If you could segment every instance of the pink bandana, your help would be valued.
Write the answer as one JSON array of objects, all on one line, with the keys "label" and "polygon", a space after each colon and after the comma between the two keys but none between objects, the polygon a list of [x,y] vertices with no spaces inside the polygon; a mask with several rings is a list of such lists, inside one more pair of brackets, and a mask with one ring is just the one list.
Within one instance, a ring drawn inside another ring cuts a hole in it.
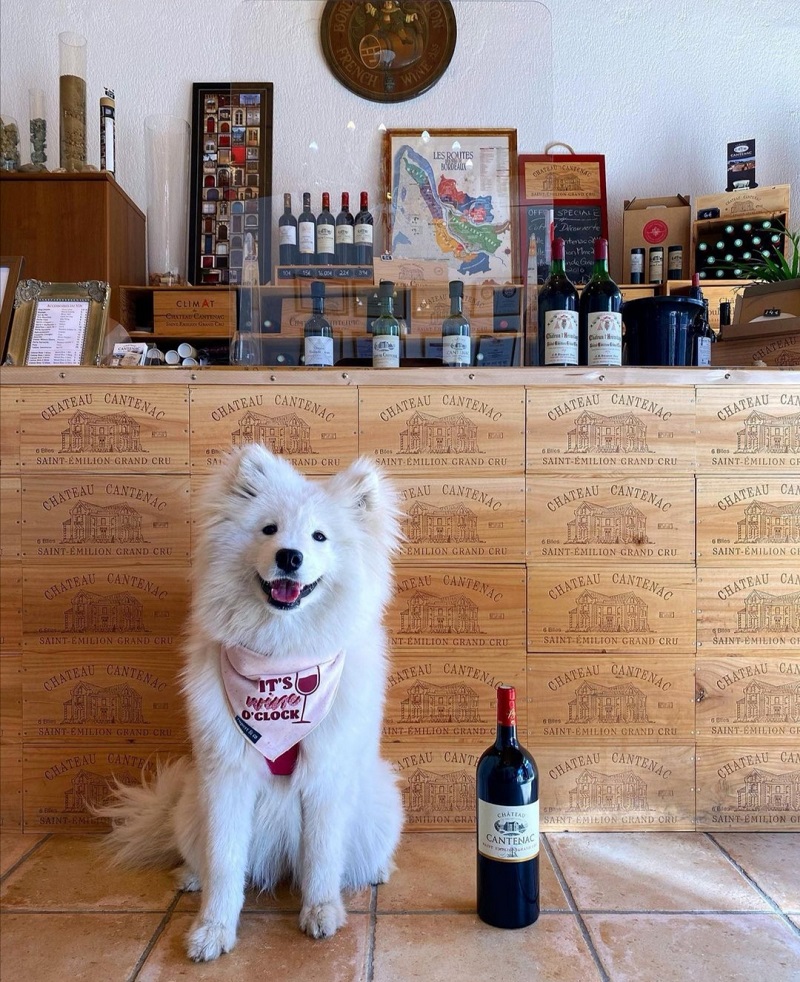
[{"label": "pink bandana", "polygon": [[325,718],[331,707],[338,688],[344,663],[344,653],[340,652],[328,660],[309,666],[298,661],[288,664],[277,674],[264,674],[265,657],[245,647],[221,645],[221,666],[224,688],[237,725],[245,738],[263,754],[272,773],[286,775],[293,771],[298,755],[299,742]]}]

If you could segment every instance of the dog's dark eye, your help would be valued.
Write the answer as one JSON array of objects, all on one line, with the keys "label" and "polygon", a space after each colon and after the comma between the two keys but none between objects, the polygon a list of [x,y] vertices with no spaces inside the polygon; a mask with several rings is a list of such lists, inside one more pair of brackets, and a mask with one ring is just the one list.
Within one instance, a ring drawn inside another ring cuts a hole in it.
[{"label": "dog's dark eye", "polygon": [[278,529],[276,524],[269,524],[264,526],[262,530],[263,534],[269,536],[276,534]]},{"label": "dog's dark eye", "polygon": [[323,532],[319,531],[315,531],[312,536],[314,540],[319,542],[323,542],[327,540],[327,536]]}]

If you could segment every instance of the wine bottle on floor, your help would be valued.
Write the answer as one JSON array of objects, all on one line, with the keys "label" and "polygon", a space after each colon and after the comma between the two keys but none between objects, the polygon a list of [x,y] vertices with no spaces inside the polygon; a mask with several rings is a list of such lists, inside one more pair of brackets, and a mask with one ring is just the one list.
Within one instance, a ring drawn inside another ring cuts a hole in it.
[{"label": "wine bottle on floor", "polygon": [[333,332],[330,324],[324,315],[325,284],[319,280],[311,283],[312,315],[304,324],[304,363],[306,367],[329,367],[333,365]]},{"label": "wine bottle on floor", "polygon": [[322,209],[316,220],[316,265],[332,265],[335,261],[335,221],[330,209],[330,197],[328,192],[322,192]]},{"label": "wine bottle on floor", "polygon": [[544,366],[578,366],[578,300],[577,291],[565,273],[565,243],[563,238],[555,238],[552,243],[551,263],[548,278],[539,291],[538,306],[540,364]]},{"label": "wine bottle on floor", "polygon": [[619,288],[609,275],[608,266],[608,244],[606,239],[597,237],[594,241],[594,264],[591,277],[581,294],[579,304],[579,364],[589,366],[620,366],[622,362],[622,298]]},{"label": "wine bottle on floor", "polygon": [[516,694],[513,686],[501,685],[497,689],[497,734],[495,742],[482,754],[477,767],[477,913],[482,920],[495,927],[511,929],[524,927],[536,921],[539,915],[539,823],[538,772],[534,759],[518,742],[516,728]]},{"label": "wine bottle on floor", "polygon": [[354,249],[354,219],[349,208],[349,195],[346,191],[341,194],[341,209],[336,218],[335,229],[335,257],[337,265],[351,265]]},{"label": "wine bottle on floor", "polygon": [[310,192],[303,192],[303,209],[298,218],[298,262],[302,265],[314,265],[316,256],[316,220],[311,208],[311,196]]},{"label": "wine bottle on floor", "polygon": [[374,228],[373,217],[369,210],[368,203],[368,194],[365,190],[360,193],[360,210],[355,217],[354,232],[354,250],[355,254],[354,261],[356,265],[369,266],[373,265],[373,232]]},{"label": "wine bottle on floor", "polygon": [[284,210],[279,219],[279,259],[281,265],[295,265],[297,261],[297,231],[298,223],[292,213],[291,194],[284,193]]}]

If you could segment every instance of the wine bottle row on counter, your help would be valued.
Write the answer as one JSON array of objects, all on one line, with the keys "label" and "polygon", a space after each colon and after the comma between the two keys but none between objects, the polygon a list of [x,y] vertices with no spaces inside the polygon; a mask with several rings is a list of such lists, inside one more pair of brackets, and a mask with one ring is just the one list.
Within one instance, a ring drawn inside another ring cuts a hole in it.
[{"label": "wine bottle row on counter", "polygon": [[314,265],[368,266],[373,264],[373,242],[374,220],[369,210],[368,193],[362,190],[360,197],[360,211],[354,216],[350,213],[349,192],[341,192],[341,209],[336,217],[330,211],[330,192],[322,192],[320,212],[315,215],[311,208],[311,193],[303,192],[303,209],[296,219],[292,212],[291,194],[284,193],[284,208],[278,222],[280,264],[285,266]]}]

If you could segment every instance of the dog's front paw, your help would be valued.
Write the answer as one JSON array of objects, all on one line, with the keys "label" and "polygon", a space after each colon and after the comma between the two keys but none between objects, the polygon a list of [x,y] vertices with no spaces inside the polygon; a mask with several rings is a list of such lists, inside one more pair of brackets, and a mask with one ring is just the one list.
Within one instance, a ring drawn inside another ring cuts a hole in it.
[{"label": "dog's front paw", "polygon": [[338,929],[346,923],[346,913],[341,900],[337,899],[337,901],[315,905],[306,905],[301,909],[299,925],[302,930],[311,937],[317,939],[330,937],[334,935]]},{"label": "dog's front paw", "polygon": [[221,954],[229,952],[234,946],[236,942],[236,928],[217,922],[201,921],[197,920],[193,925],[187,937],[187,952],[190,958],[196,962],[210,961],[215,959]]}]

